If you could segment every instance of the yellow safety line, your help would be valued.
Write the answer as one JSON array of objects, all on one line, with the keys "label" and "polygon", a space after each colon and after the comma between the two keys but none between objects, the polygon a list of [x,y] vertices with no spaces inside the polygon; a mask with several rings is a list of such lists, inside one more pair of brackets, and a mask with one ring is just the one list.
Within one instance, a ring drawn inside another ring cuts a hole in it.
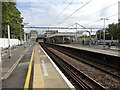
[{"label": "yellow safety line", "polygon": [[34,75],[33,80],[33,87],[31,88],[45,88],[44,79],[42,71],[42,68],[40,60],[41,60],[40,57],[41,56],[39,52],[38,51],[40,50],[38,46],[40,45],[38,44],[36,44],[35,50],[35,54],[34,58],[35,56],[34,63],[34,73],[33,77]]},{"label": "yellow safety line", "polygon": [[32,63],[34,55],[34,48],[32,54],[30,61],[27,74],[24,86],[24,90],[28,90],[29,86],[30,79],[32,67]]}]

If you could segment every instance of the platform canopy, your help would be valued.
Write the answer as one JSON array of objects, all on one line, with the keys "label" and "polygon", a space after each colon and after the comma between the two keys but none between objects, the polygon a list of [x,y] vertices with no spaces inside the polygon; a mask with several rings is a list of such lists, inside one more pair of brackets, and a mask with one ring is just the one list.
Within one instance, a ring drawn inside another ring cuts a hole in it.
[{"label": "platform canopy", "polygon": [[76,37],[80,36],[81,36],[81,35],[74,32],[58,32],[60,33],[53,34],[48,37],[50,37],[63,36],[74,36],[72,37],[78,36]]}]

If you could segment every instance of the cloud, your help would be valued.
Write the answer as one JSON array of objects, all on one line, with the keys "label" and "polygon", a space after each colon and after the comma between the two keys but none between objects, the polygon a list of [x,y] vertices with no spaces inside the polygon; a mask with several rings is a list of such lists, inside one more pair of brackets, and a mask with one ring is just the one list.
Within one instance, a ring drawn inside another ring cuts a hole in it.
[{"label": "cloud", "polygon": [[[24,22],[28,22],[31,26],[50,26],[48,25],[56,26],[58,23],[63,22],[58,26],[68,26],[76,22],[82,24],[80,25],[85,25],[87,27],[103,27],[103,21],[100,21],[100,18],[105,17],[105,18],[109,17],[109,21],[106,22],[106,25],[113,22],[117,22],[117,15],[113,16],[112,15],[116,14],[118,11],[118,3],[117,5],[118,0],[93,0],[87,5],[83,8],[77,12],[69,18],[65,20],[63,20],[76,10],[84,5],[88,0],[73,0],[71,4],[70,4],[65,11],[64,8],[65,10],[65,8],[71,0],[29,0],[23,1],[21,0],[17,2],[17,6],[20,11],[21,11],[22,15],[24,18]],[[109,5],[115,4],[113,3],[117,3],[115,5],[111,6]],[[103,8],[107,7],[109,6],[111,7],[105,9]],[[99,20],[96,22],[94,21]],[[61,11],[63,11],[64,9],[64,12]]]}]

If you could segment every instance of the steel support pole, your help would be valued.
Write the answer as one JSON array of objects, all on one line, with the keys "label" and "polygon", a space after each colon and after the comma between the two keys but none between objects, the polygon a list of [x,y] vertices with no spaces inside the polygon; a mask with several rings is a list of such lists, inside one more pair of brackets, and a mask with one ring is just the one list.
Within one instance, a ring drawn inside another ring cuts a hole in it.
[{"label": "steel support pole", "polygon": [[103,29],[104,27],[103,32],[103,38],[104,42],[103,43],[103,47],[105,47],[105,20],[110,20],[106,18],[101,18],[101,20],[104,20],[104,25]]},{"label": "steel support pole", "polygon": [[26,49],[26,33],[24,31],[24,46]]},{"label": "steel support pole", "polygon": [[11,52],[10,39],[10,26],[8,24],[8,53],[10,59],[11,57]]},{"label": "steel support pole", "polygon": [[77,42],[77,22],[76,24],[76,44]]},{"label": "steel support pole", "polygon": [[88,30],[89,34],[89,46],[91,46],[91,40],[92,42],[91,37],[91,32],[89,31]]},{"label": "steel support pole", "polygon": [[103,47],[105,47],[105,20],[107,19],[104,19],[104,33],[103,37],[104,39],[104,43]]},{"label": "steel support pole", "polygon": [[84,35],[84,47],[85,45],[85,33]]}]

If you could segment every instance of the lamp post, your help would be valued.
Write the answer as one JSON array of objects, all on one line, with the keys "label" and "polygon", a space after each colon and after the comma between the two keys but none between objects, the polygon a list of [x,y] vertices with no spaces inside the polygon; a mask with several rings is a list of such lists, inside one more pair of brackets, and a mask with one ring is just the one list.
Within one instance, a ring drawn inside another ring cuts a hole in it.
[{"label": "lamp post", "polygon": [[105,47],[105,21],[108,20],[110,20],[106,18],[102,18],[100,19],[104,21],[104,25],[103,29],[104,27],[103,34],[103,38],[104,40],[103,47]]}]

